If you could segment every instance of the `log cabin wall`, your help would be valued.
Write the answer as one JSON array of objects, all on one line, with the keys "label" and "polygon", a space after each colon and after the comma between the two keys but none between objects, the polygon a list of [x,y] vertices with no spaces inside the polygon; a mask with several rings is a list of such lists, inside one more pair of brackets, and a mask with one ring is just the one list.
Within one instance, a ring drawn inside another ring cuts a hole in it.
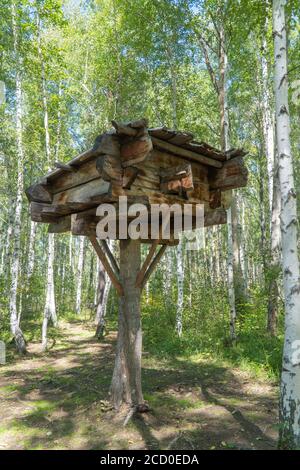
[{"label": "log cabin wall", "polygon": [[247,172],[243,160],[245,152],[239,149],[233,149],[224,153],[205,143],[195,141],[191,133],[174,131],[164,128],[148,129],[145,119],[126,124],[113,123],[115,129],[97,137],[93,148],[79,155],[67,163],[56,162],[57,168],[29,188],[26,193],[31,205],[31,220],[50,224],[49,231],[58,233],[70,230],[76,235],[94,235],[97,222],[96,209],[99,204],[109,202],[117,204],[119,196],[127,196],[130,203],[141,202],[148,204],[203,204],[205,209],[205,225],[226,223],[226,209],[230,206],[232,189],[247,185]]}]

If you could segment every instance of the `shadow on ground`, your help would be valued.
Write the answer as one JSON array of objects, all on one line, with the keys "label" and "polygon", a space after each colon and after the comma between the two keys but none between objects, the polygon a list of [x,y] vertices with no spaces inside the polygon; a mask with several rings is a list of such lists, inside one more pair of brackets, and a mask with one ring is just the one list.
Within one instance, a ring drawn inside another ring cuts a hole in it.
[{"label": "shadow on ground", "polygon": [[94,339],[92,330],[85,324],[78,322],[65,325],[55,346],[46,354],[39,353],[37,345],[33,345],[28,356],[4,367],[0,376],[0,448],[29,449],[224,449],[273,449],[276,445],[276,392],[269,384],[254,382],[252,378],[238,370],[231,370],[227,367],[204,361],[197,363],[177,359],[161,360],[145,355],[143,374],[144,393],[151,407],[151,413],[133,417],[125,428],[126,411],[117,414],[110,408],[108,392],[113,368],[115,335],[108,336],[101,344]]}]

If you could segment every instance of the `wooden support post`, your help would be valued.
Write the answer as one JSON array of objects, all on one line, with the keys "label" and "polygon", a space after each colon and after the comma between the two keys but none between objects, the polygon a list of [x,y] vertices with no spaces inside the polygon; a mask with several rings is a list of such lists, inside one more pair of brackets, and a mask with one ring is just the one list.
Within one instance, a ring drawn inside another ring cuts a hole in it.
[{"label": "wooden support post", "polygon": [[112,267],[115,273],[118,277],[120,276],[120,272],[119,267],[116,260],[109,247],[106,241],[104,240],[99,240],[101,247],[102,245],[103,250],[107,256],[110,261]]},{"label": "wooden support post", "polygon": [[165,252],[167,248],[167,245],[162,245],[160,249],[154,258],[152,262],[145,273],[141,283],[141,288],[143,289],[145,286],[149,278],[155,269],[155,268],[161,259]]},{"label": "wooden support post", "polygon": [[120,277],[124,291],[124,295],[120,297],[119,306],[119,323],[117,345],[117,351],[111,389],[111,395],[114,406],[118,409],[123,401],[134,407],[138,411],[145,411],[146,409],[143,398],[141,382],[142,331],[141,326],[140,306],[141,290],[136,284],[136,280],[140,267],[140,240],[129,240],[120,240]]},{"label": "wooden support post", "polygon": [[112,268],[106,256],[106,255],[99,244],[96,237],[92,236],[89,237],[89,238],[96,252],[106,271],[111,280],[112,283],[116,289],[119,295],[119,296],[123,296],[124,294],[123,288],[117,275]]},{"label": "wooden support post", "polygon": [[159,242],[158,238],[157,240],[154,240],[151,246],[148,254],[144,262],[142,267],[137,276],[136,281],[136,287],[141,287],[142,285],[143,278],[148,267],[154,255]]}]

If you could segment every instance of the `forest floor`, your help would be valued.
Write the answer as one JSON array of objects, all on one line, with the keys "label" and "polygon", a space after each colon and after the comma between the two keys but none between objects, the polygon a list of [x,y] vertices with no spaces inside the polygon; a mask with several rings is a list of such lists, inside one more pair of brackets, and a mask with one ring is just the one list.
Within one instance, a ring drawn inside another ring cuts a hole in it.
[{"label": "forest floor", "polygon": [[93,325],[80,321],[61,324],[58,338],[47,353],[40,353],[40,343],[30,344],[25,359],[11,355],[7,364],[0,369],[0,449],[166,449],[276,449],[277,429],[277,388],[275,384],[229,365],[202,358],[180,359],[157,359],[145,351],[143,358],[143,379],[144,395],[151,408],[150,412],[130,419],[125,428],[124,423],[128,411],[116,412],[110,408],[108,393],[113,367],[116,334],[110,333],[101,343],[95,340]]}]

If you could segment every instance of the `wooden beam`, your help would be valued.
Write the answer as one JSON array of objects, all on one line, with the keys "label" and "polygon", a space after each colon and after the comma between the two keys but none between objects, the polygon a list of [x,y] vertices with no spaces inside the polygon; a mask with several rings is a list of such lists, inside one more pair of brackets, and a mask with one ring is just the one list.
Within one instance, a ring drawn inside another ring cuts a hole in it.
[{"label": "wooden beam", "polygon": [[38,183],[31,185],[28,189],[24,190],[29,201],[30,202],[47,203],[51,203],[52,201],[52,194],[51,194],[46,186],[42,184]]},{"label": "wooden beam", "polygon": [[166,151],[190,160],[207,165],[213,167],[218,168],[222,168],[222,163],[218,161],[212,159],[175,145],[159,139],[152,137],[153,145]]},{"label": "wooden beam", "polygon": [[110,261],[113,269],[114,271],[117,275],[118,277],[120,274],[120,270],[116,260],[109,247],[106,241],[104,240],[99,240],[99,242]]},{"label": "wooden beam", "polygon": [[98,178],[89,182],[64,191],[58,193],[53,196],[53,204],[81,203],[87,203],[91,202],[91,197],[96,196],[100,196],[108,193],[110,186],[110,182],[104,181],[102,178]]},{"label": "wooden beam", "polygon": [[57,161],[55,163],[55,167],[58,168],[65,170],[67,172],[73,172],[73,173],[77,171],[77,168],[73,166],[73,167],[68,164],[65,164],[61,162]]},{"label": "wooden beam", "polygon": [[172,167],[165,168],[161,168],[159,172],[161,182],[165,183],[170,181],[182,179],[190,175],[191,175],[192,172],[190,163],[184,163],[183,165],[179,165]]},{"label": "wooden beam", "polygon": [[160,249],[154,258],[147,270],[143,278],[141,285],[141,289],[143,289],[145,286],[148,280],[155,269],[155,268],[161,259],[165,252],[167,248],[167,245],[162,245]]},{"label": "wooden beam", "polygon": [[60,219],[57,223],[53,223],[49,224],[48,231],[48,233],[63,233],[67,232],[71,230],[71,217],[69,214],[68,216],[62,217]]},{"label": "wooden beam", "polygon": [[223,167],[219,170],[211,170],[209,175],[209,179],[210,189],[215,189],[226,190],[233,189],[246,186],[248,178],[248,172],[242,157],[236,157],[224,163]]},{"label": "wooden beam", "polygon": [[123,288],[118,277],[114,272],[105,254],[97,240],[98,239],[94,236],[90,236],[89,238],[98,256],[112,283],[116,289],[119,295],[119,296],[123,296],[124,294]]},{"label": "wooden beam", "polygon": [[159,241],[158,239],[153,241],[148,254],[144,262],[142,267],[139,272],[136,279],[136,287],[141,287],[145,273],[155,253],[157,247],[159,243]]}]

